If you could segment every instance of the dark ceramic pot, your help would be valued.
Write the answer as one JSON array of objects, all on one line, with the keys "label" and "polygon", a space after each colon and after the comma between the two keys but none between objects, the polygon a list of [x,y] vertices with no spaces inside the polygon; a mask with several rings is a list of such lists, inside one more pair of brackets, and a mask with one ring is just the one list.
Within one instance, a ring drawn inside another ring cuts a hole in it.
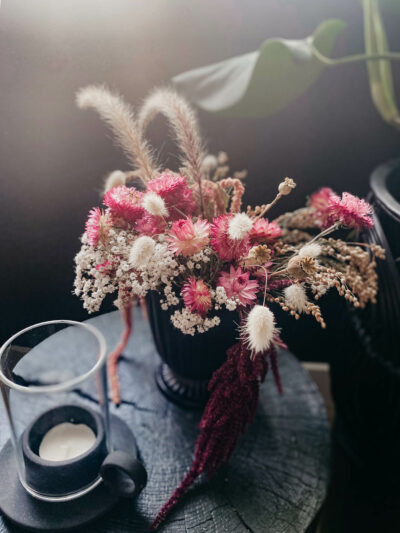
[{"label": "dark ceramic pot", "polygon": [[386,261],[377,260],[377,270],[379,278],[379,291],[376,305],[372,305],[363,311],[351,310],[351,320],[344,324],[342,335],[346,342],[331,361],[332,394],[335,402],[336,416],[334,435],[359,471],[369,491],[377,491],[384,498],[383,489],[389,494],[400,493],[400,458],[398,452],[400,448],[400,291],[400,158],[377,168],[371,176],[371,192],[368,198],[374,208],[374,228],[361,236],[364,242],[380,244],[386,251]]},{"label": "dark ceramic pot", "polygon": [[186,408],[199,408],[203,407],[208,397],[208,383],[212,375],[225,361],[227,349],[235,343],[238,336],[237,327],[239,320],[237,313],[225,311],[220,313],[221,322],[219,326],[215,327],[204,333],[193,336],[183,334],[173,326],[170,320],[171,312],[162,310],[159,301],[159,295],[151,292],[146,299],[150,324],[157,350],[163,363],[159,367],[156,373],[157,384],[162,392],[172,401]]}]

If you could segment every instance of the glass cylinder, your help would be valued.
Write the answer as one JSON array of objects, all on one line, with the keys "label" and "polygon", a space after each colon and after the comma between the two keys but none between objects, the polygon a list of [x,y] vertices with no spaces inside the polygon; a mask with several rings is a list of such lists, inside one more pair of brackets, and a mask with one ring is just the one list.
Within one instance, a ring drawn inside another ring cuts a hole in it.
[{"label": "glass cylinder", "polygon": [[111,449],[110,421],[107,398],[106,343],[102,334],[90,324],[66,320],[44,322],[26,328],[9,339],[0,350],[0,387],[10,428],[10,432],[15,454],[19,478],[23,486],[33,496],[44,501],[68,501],[86,494],[102,482],[99,472],[101,464]]}]

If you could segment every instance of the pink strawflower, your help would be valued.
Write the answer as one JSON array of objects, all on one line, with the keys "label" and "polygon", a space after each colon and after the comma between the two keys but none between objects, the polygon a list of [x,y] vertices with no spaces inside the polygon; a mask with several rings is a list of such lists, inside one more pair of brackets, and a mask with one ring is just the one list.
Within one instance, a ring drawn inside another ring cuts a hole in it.
[{"label": "pink strawflower", "polygon": [[146,212],[136,223],[136,228],[137,232],[146,235],[154,235],[159,234],[164,232],[166,227],[166,223],[164,218],[160,216],[154,216]]},{"label": "pink strawflower", "polygon": [[95,246],[101,241],[107,237],[111,221],[108,216],[97,207],[95,207],[89,212],[89,216],[86,222],[85,227],[86,236],[88,241],[90,245]]},{"label": "pink strawflower", "polygon": [[326,225],[329,214],[329,201],[331,196],[335,195],[335,192],[331,188],[327,187],[323,187],[311,195],[309,205],[314,208],[314,212],[313,217],[315,221],[318,226],[322,227]]},{"label": "pink strawflower", "polygon": [[230,238],[228,233],[229,223],[233,215],[231,214],[225,214],[214,219],[211,228],[211,243],[214,250],[221,259],[231,261],[246,256],[250,248],[250,239],[249,234],[242,239],[236,239],[234,240]]},{"label": "pink strawflower", "polygon": [[187,186],[186,178],[183,176],[169,172],[163,172],[160,176],[149,181],[147,185],[147,190],[155,193],[163,198],[169,213],[168,220],[177,220],[182,218],[182,214],[189,215],[195,210],[195,202],[193,198],[193,190]]},{"label": "pink strawflower", "polygon": [[281,237],[282,231],[279,225],[273,221],[271,222],[264,218],[258,218],[254,223],[252,228],[250,232],[250,238],[252,243],[265,243],[270,242],[277,239]]},{"label": "pink strawflower", "polygon": [[100,272],[101,274],[110,275],[113,269],[112,265],[107,259],[104,263],[96,265],[96,270]]},{"label": "pink strawflower", "polygon": [[167,235],[166,239],[169,244],[169,249],[177,255],[181,254],[186,257],[201,251],[207,244],[209,240],[210,226],[208,222],[200,219],[193,223],[192,219],[188,218],[189,219],[181,219],[173,222],[170,232]]},{"label": "pink strawflower", "polygon": [[143,193],[132,187],[130,188],[123,186],[117,186],[108,191],[105,195],[103,202],[110,210],[110,212],[114,221],[117,219],[127,222],[132,225],[140,218],[144,215],[144,210],[141,204]]},{"label": "pink strawflower", "polygon": [[311,195],[309,204],[318,211],[324,211],[328,210],[329,206],[329,198],[336,193],[330,188],[328,187],[323,187]]},{"label": "pink strawflower", "polygon": [[258,291],[258,281],[249,279],[250,273],[248,272],[243,272],[240,266],[236,269],[232,264],[229,272],[221,272],[220,276],[218,280],[217,286],[221,286],[225,289],[226,295],[230,298],[238,298],[241,305],[245,306],[252,303],[256,299],[256,295]]},{"label": "pink strawflower", "polygon": [[329,216],[327,221],[327,225],[331,225],[338,222],[349,228],[355,228],[358,230],[365,228],[372,228],[374,224],[371,217],[372,213],[372,206],[366,201],[344,191],[341,198],[337,195],[334,194],[329,197]]},{"label": "pink strawflower", "polygon": [[183,286],[182,291],[182,295],[185,306],[191,310],[189,311],[205,316],[212,307],[211,294],[205,282],[201,279],[197,280],[193,275]]}]

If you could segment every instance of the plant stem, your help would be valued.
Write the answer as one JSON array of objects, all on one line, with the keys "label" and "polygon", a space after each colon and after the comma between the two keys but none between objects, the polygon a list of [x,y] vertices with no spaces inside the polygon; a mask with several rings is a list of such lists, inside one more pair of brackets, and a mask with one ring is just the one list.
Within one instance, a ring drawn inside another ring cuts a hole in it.
[{"label": "plant stem", "polygon": [[328,66],[337,66],[350,63],[366,61],[389,60],[400,60],[400,53],[396,52],[390,52],[383,54],[357,54],[348,56],[341,58],[336,59],[332,59],[322,54],[318,49],[311,45],[311,49],[314,56],[318,60]]},{"label": "plant stem", "polygon": [[270,203],[266,205],[264,209],[255,217],[255,220],[257,220],[265,215],[268,210],[273,207],[282,196],[282,194],[280,193],[278,193],[274,200]]},{"label": "plant stem", "polygon": [[325,236],[331,233],[340,227],[340,223],[336,222],[336,223],[321,232],[317,235],[310,241],[305,244],[308,245]]},{"label": "plant stem", "polygon": [[121,315],[125,325],[125,327],[119,342],[113,351],[108,357],[107,365],[109,381],[110,381],[112,401],[118,406],[121,402],[120,389],[117,365],[120,357],[128,342],[132,329],[132,306],[129,305],[121,310]]}]

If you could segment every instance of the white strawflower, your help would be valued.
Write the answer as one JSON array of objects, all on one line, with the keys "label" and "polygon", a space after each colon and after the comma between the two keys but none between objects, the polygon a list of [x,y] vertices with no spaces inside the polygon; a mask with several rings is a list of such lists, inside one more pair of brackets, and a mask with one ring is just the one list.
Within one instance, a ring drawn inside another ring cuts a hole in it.
[{"label": "white strawflower", "polygon": [[230,238],[234,240],[238,240],[242,239],[246,236],[253,226],[253,222],[247,214],[243,213],[239,213],[230,219],[228,229],[228,233]]},{"label": "white strawflower", "polygon": [[129,257],[129,262],[132,267],[139,269],[145,268],[147,264],[152,256],[154,252],[155,245],[155,241],[151,237],[145,236],[139,236],[135,241],[132,246],[130,250]]},{"label": "white strawflower", "polygon": [[310,257],[315,258],[319,256],[321,254],[322,250],[320,245],[316,243],[310,243],[312,244],[307,244],[305,245],[299,250],[298,255],[301,257]]},{"label": "white strawflower", "polygon": [[248,315],[245,323],[244,330],[247,342],[251,350],[257,353],[266,351],[269,347],[273,339],[275,330],[275,324],[274,315],[268,307],[257,305],[255,305]]},{"label": "white strawflower", "polygon": [[298,312],[301,313],[305,311],[307,306],[308,300],[303,286],[299,284],[294,284],[284,289],[285,301],[291,306]]},{"label": "white strawflower", "polygon": [[117,186],[121,186],[126,184],[126,177],[125,173],[119,170],[115,170],[109,174],[105,181],[104,188],[104,193],[108,192],[108,191]]},{"label": "white strawflower", "polygon": [[153,192],[148,192],[143,196],[142,205],[145,210],[152,215],[157,216],[168,216],[168,210],[162,197],[157,194]]}]

